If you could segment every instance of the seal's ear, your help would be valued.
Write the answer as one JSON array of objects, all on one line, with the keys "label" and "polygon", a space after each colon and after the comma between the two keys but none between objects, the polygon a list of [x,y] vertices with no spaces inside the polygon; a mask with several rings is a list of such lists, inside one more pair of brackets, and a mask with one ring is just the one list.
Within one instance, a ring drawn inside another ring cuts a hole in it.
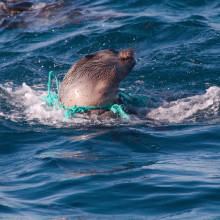
[{"label": "seal's ear", "polygon": [[95,57],[97,55],[95,54],[90,54],[85,56],[83,56],[87,59],[91,59]]}]

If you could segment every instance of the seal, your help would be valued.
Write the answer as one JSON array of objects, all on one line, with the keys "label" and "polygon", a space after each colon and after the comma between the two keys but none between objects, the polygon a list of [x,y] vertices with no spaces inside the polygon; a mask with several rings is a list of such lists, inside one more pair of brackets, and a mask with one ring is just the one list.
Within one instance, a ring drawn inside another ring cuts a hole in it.
[{"label": "seal", "polygon": [[[75,63],[66,74],[60,87],[58,97],[61,104],[68,107],[76,105],[79,106],[85,106],[96,107],[103,106],[111,104],[119,104],[120,102],[118,94],[120,83],[132,70],[136,63],[134,57],[134,53],[131,49],[127,49],[118,51],[111,49],[97,52],[85,56]],[[91,114],[97,114],[99,110],[92,110]]]}]

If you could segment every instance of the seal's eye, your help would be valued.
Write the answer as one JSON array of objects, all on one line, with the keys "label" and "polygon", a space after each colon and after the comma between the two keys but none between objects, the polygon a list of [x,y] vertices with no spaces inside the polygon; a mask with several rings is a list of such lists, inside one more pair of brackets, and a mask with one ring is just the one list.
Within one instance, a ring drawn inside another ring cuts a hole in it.
[{"label": "seal's eye", "polygon": [[94,58],[96,55],[94,54],[88,54],[90,55],[86,55],[85,58],[90,59]]}]

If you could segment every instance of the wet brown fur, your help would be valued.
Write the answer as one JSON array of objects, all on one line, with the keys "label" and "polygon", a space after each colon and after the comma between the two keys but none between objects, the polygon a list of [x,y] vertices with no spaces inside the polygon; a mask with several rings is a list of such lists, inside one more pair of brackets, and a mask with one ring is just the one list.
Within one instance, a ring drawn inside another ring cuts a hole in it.
[{"label": "wet brown fur", "polygon": [[[135,65],[135,61],[133,55],[133,51],[129,49],[125,50],[117,51],[109,49],[111,50],[100,51],[87,55],[79,60],[76,64],[72,66],[64,78],[59,91],[59,100],[63,105],[68,106],[77,105],[81,104],[83,106],[100,106],[112,103],[118,103],[118,91],[120,82],[128,75]],[[79,92],[79,98],[75,96],[76,91]]]}]

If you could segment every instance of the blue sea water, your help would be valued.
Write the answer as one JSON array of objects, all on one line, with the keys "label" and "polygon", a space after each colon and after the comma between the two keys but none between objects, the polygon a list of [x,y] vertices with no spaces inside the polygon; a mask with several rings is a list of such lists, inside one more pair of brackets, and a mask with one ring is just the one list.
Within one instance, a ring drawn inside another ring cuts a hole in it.
[{"label": "blue sea water", "polygon": [[[118,1],[114,0],[44,1],[37,0],[29,10],[13,15],[0,14],[0,163],[1,167],[0,184],[0,219],[220,219],[220,70],[219,66],[220,54],[220,4],[218,0],[175,0],[136,0]],[[108,48],[121,49],[130,48],[134,50],[137,63],[133,70],[121,84],[121,88],[130,93],[148,96],[146,107],[138,109],[138,115],[132,115],[129,121],[123,119],[101,120],[80,115],[67,120],[64,116],[64,112],[45,105],[40,98],[47,93],[48,72],[52,70],[58,75],[60,82],[71,66],[84,55]]]}]

